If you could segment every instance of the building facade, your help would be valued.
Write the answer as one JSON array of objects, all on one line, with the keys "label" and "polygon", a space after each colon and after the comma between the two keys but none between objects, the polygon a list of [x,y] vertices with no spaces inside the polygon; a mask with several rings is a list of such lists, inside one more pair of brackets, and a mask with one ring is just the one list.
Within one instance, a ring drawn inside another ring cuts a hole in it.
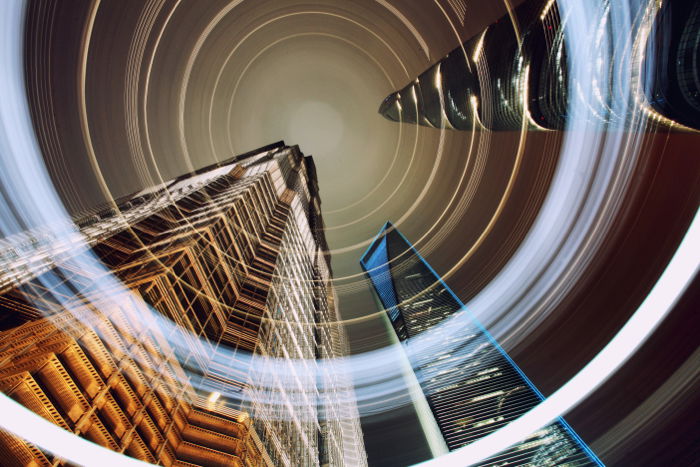
[{"label": "building facade", "polygon": [[[0,326],[10,337],[15,330],[45,322],[49,326],[75,315],[89,316],[88,309],[102,314],[107,302],[120,304],[127,294],[141,307],[139,314],[153,314],[156,331],[173,351],[172,362],[180,367],[183,399],[194,409],[228,421],[246,420],[244,438],[258,440],[256,455],[240,458],[252,465],[366,465],[366,459],[351,382],[333,369],[333,359],[348,352],[344,330],[339,326],[331,282],[330,262],[324,237],[318,188],[313,159],[280,142],[217,164],[117,201],[115,205],[79,216],[77,232],[69,227],[34,231],[0,241],[1,261],[4,273],[0,277]],[[325,370],[332,375],[331,385],[320,376]],[[277,379],[272,372],[282,370],[286,377]],[[111,336],[98,333],[95,338],[103,341]],[[139,325],[130,325],[129,331],[141,332]],[[167,462],[150,451],[156,462]],[[299,384],[290,387],[290,376]],[[122,435],[114,435],[118,446]],[[162,423],[157,415],[152,423]]]},{"label": "building facade", "polygon": [[[448,449],[454,450],[471,443],[513,421],[543,400],[542,395],[485,329],[465,311],[462,303],[395,227],[387,223],[361,259],[361,263],[398,337],[406,346],[407,355]],[[603,465],[562,418],[508,449],[484,461],[484,465]],[[446,325],[447,318],[459,320],[457,325]]]},{"label": "building facade", "polygon": [[[269,466],[273,465],[247,414],[219,413],[198,401],[176,356],[155,323],[143,323],[150,315],[137,298],[128,293],[103,302],[99,312],[80,306],[0,333],[0,388],[4,393],[55,424],[102,446],[146,462],[170,466],[206,465],[211,466]],[[0,430],[0,451],[4,465],[51,466],[62,463],[59,458]]]},{"label": "building facade", "polygon": [[[630,87],[630,115],[633,110],[653,121],[661,121],[679,128],[700,128],[700,63],[696,58],[700,52],[700,5],[696,2],[635,2],[630,8],[630,34],[636,38],[616,44],[608,44],[614,39],[613,28],[621,28],[611,10],[609,0],[602,1],[600,11],[593,12],[597,41],[590,40],[602,68],[590,71],[596,73],[590,99],[570,90],[566,24],[556,0],[528,0],[449,53],[401,89],[390,94],[380,105],[378,112],[389,120],[431,127],[470,131],[486,129],[493,131],[562,130],[570,120],[572,104],[584,108],[592,123],[603,125],[627,124],[628,117],[612,104],[613,89]],[[614,56],[630,56],[630,64]],[[616,79],[627,80],[631,83],[618,83]]]}]

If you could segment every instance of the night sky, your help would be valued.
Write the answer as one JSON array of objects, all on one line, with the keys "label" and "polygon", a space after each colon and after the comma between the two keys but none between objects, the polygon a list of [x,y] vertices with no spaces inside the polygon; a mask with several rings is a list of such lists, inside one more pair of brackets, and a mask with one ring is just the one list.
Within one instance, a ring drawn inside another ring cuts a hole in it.
[{"label": "night sky", "polygon": [[[27,12],[25,52],[26,80],[35,129],[49,172],[69,212],[77,213],[190,171],[279,140],[297,145],[316,162],[337,295],[354,354],[381,348],[390,342],[357,261],[386,220],[395,223],[467,305],[496,277],[524,242],[549,192],[567,134],[563,132],[459,132],[388,122],[376,112],[384,96],[402,87],[452,49],[507,13],[506,4],[499,1],[303,0],[104,0],[100,2],[33,0]],[[546,396],[556,390],[598,353],[638,307],[664,269],[693,218],[700,199],[700,136],[658,125],[645,128],[634,167],[624,177],[629,182],[614,200],[620,207],[590,236],[599,243],[546,307],[486,310],[480,315],[514,359]],[[618,373],[565,418],[608,465],[689,465],[697,462],[699,397],[697,337],[699,300],[697,280],[652,337]],[[407,465],[430,456],[413,411],[409,406],[362,420],[370,465]],[[453,5],[465,4],[465,17]]]}]

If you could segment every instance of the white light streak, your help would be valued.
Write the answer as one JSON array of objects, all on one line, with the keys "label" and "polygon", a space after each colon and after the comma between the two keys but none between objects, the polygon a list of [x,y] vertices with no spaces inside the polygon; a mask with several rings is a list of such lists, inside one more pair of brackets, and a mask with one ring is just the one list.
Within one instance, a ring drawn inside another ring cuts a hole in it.
[{"label": "white light streak", "polygon": [[543,9],[540,18],[543,22],[544,20],[551,9],[554,5],[556,0],[549,0]]},{"label": "white light streak", "polygon": [[480,56],[482,51],[484,42],[485,36],[488,30],[488,28],[486,28],[482,33],[478,41],[473,53],[472,58],[475,63],[478,62]]},{"label": "white light streak", "polygon": [[[500,430],[464,448],[428,463],[432,465],[466,465],[498,452],[525,437],[569,410],[603,383],[638,349],[665,317],[696,274],[700,258],[700,219],[698,213],[669,264],[647,297],[627,323],[599,354],[565,385],[527,414]],[[0,203],[12,203],[24,217],[20,219],[3,216],[1,227],[4,235],[15,232],[23,225],[35,226],[63,222],[67,217],[50,185],[33,132],[26,100],[22,50],[25,1],[7,0],[0,4],[0,62],[4,65],[0,77],[0,159],[0,184],[16,197],[11,200],[0,198]],[[604,192],[585,192],[572,189],[583,179],[597,179],[601,190],[614,183],[617,173],[604,165],[597,174],[588,167],[595,161],[572,149],[590,147],[572,136],[567,143],[549,199],[523,247],[494,282],[501,301],[503,289],[519,294],[522,274],[532,275],[534,257],[541,257],[555,242],[565,247],[556,259],[564,263],[576,259],[585,237],[561,240],[551,226],[572,212],[572,207],[581,208],[582,216],[576,223],[567,223],[562,228],[575,227],[584,233],[590,228],[596,228],[595,217],[605,206]],[[0,394],[0,426],[75,464],[144,465],[138,461],[95,445],[62,429],[21,406],[8,397]],[[406,402],[406,394],[397,388],[396,381],[403,377],[402,370],[388,348],[375,352],[338,360],[333,363],[355,374],[360,399],[369,413],[391,409]],[[272,360],[269,369],[261,370],[260,378],[276,378],[283,383],[298,386],[301,376],[310,377],[309,371],[329,372],[332,368],[321,365],[311,368],[305,360],[290,369],[288,360],[277,364]],[[506,303],[493,298],[487,287],[474,303],[475,309]],[[408,352],[425,352],[430,350],[430,341],[415,339],[405,346]],[[567,270],[543,267],[540,271],[552,281],[565,277]],[[464,313],[445,323],[444,331],[457,333],[463,323]],[[619,150],[627,141],[611,140],[607,144],[612,156],[625,155]],[[590,86],[596,78],[593,71],[581,95],[589,96],[601,90]],[[477,61],[482,53],[485,30],[474,51],[473,60]],[[229,394],[216,391],[209,394],[208,401],[213,403]],[[478,98],[472,95],[469,102],[478,122]],[[57,231],[58,236],[79,235],[74,229]],[[172,342],[176,351],[189,347],[185,342]],[[542,287],[543,294],[551,293],[550,284],[534,284]],[[237,362],[243,368],[251,361],[242,356]],[[613,30],[629,33],[627,29],[616,24]],[[440,84],[441,77],[438,69],[434,85]],[[223,355],[222,362],[230,363],[230,355]],[[610,168],[615,166],[616,158],[609,161]],[[167,326],[168,322],[163,319],[158,325]],[[411,97],[417,102],[414,86]],[[625,101],[617,103],[618,107],[626,105]],[[554,4],[550,0],[545,11]]]},{"label": "white light streak", "polygon": [[644,301],[626,324],[598,355],[579,372],[558,390],[526,414],[497,431],[465,447],[433,460],[419,464],[425,466],[462,466],[474,464],[499,452],[509,446],[518,442],[570,410],[602,384],[632,356],[650,336],[671,310],[679,298],[690,284],[697,273],[700,262],[700,216],[697,212],[691,225],[670,262]]}]

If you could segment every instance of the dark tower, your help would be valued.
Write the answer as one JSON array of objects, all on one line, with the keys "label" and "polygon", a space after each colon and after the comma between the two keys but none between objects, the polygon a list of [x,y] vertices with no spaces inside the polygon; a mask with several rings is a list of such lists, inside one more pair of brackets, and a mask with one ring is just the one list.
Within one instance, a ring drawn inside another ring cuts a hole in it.
[{"label": "dark tower", "polygon": [[[542,395],[480,323],[470,316],[459,299],[396,228],[387,222],[360,261],[389,317],[399,339],[404,343],[420,335],[418,344],[406,347],[409,359],[448,448],[454,450],[476,441],[516,419],[543,400]],[[502,452],[484,462],[488,465],[601,465],[599,460],[562,418]],[[449,317],[453,323],[443,323]]]}]

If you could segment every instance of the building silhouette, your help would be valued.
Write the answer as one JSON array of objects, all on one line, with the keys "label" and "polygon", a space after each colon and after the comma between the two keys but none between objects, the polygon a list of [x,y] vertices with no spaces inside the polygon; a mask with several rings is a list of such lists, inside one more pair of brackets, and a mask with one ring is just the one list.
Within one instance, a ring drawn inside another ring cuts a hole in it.
[{"label": "building silhouette", "polygon": [[[0,241],[0,326],[5,357],[0,364],[3,391],[20,400],[17,375],[27,373],[39,383],[32,387],[48,411],[55,410],[61,416],[49,419],[95,442],[132,456],[168,465],[303,465],[366,465],[366,457],[350,377],[333,369],[333,359],[348,353],[345,334],[338,321],[313,159],[280,142],[208,167],[119,200],[113,205],[77,216],[79,232],[58,228],[30,231]],[[1,449],[31,456],[48,455],[5,432]],[[116,401],[106,413],[94,387],[103,388]],[[49,363],[58,362],[67,368],[61,378],[45,376]],[[84,412],[99,420],[92,432],[77,423]],[[118,358],[99,362],[91,348],[102,348]],[[119,380],[128,396],[120,399],[111,381]],[[265,368],[286,374],[286,378],[272,378]],[[175,418],[173,404],[179,404],[183,416]],[[53,347],[53,336],[66,345]],[[167,372],[155,371],[161,364],[171,369]],[[150,408],[159,399],[162,411]],[[136,416],[133,407],[146,407]],[[31,342],[30,346],[21,345],[20,338]],[[27,406],[39,412],[37,404]]]},{"label": "building silhouette", "polygon": [[[415,249],[393,225],[387,223],[362,257],[361,263],[400,341],[407,344],[404,348],[439,429],[449,450],[455,450],[479,439],[513,421],[543,400],[542,395],[479,322],[469,315],[460,301]],[[484,461],[484,465],[603,465],[562,418],[538,431],[516,445]]]},{"label": "building silhouette", "polygon": [[[650,18],[645,17],[645,2],[639,2],[631,13],[635,35],[644,36],[648,22],[652,24],[648,40],[643,45],[631,40],[621,44],[603,44],[597,52],[606,71],[596,78],[590,99],[570,90],[566,28],[557,1],[528,0],[494,23],[450,52],[404,87],[386,97],[379,107],[379,113],[389,120],[431,127],[470,131],[484,129],[493,131],[554,130],[564,129],[570,120],[571,105],[581,106],[594,124],[603,125],[627,124],[628,116],[613,107],[611,96],[627,86],[614,82],[616,75],[631,81],[631,108],[650,120],[700,129],[700,62],[696,59],[700,51],[700,5],[696,2],[661,2],[657,13]],[[598,37],[608,37],[615,24],[607,1],[607,7],[598,12]],[[631,57],[629,73],[625,71],[627,54]]]}]

